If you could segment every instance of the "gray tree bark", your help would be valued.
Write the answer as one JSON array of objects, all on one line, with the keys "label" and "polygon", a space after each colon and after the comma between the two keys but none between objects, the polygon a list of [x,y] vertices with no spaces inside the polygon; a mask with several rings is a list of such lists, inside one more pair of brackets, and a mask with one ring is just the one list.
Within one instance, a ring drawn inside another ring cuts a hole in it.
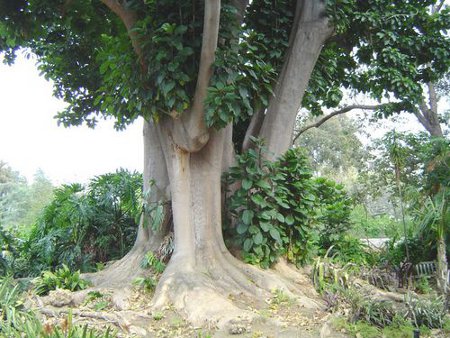
[{"label": "gray tree bark", "polygon": [[297,114],[311,75],[325,41],[331,36],[333,30],[325,13],[325,1],[319,0],[306,0],[297,2],[296,16],[290,39],[290,46],[276,87],[263,122],[259,136],[265,140],[268,151],[268,159],[275,159],[288,150],[292,143],[294,129]]}]

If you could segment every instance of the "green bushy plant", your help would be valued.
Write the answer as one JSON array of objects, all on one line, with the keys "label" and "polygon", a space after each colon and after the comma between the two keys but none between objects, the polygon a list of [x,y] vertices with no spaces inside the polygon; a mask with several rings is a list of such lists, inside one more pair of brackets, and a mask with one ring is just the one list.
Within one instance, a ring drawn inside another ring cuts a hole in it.
[{"label": "green bushy plant", "polygon": [[[419,236],[412,236],[407,238],[407,243],[409,251],[410,263],[415,264],[425,261],[432,261],[436,256],[436,248],[432,245]],[[399,266],[401,263],[406,261],[406,242],[404,239],[398,240],[395,237],[388,242],[386,249],[382,252],[381,259],[387,262],[392,266]],[[429,244],[431,245],[426,245],[425,243]]]},{"label": "green bushy plant", "polygon": [[319,238],[329,238],[329,244],[340,238],[340,233],[348,228],[350,213],[350,201],[341,187],[326,179],[314,179],[305,156],[299,148],[290,149],[275,162],[270,162],[264,159],[264,148],[260,141],[254,140],[256,147],[238,156],[236,166],[231,168],[224,176],[223,180],[227,188],[233,186],[239,181],[240,185],[226,200],[228,213],[231,215],[230,226],[224,230],[230,232],[235,244],[242,249],[243,258],[248,262],[267,268],[277,261],[280,256],[286,257],[288,261],[298,265],[308,262],[316,252]]},{"label": "green bushy plant", "polygon": [[263,158],[263,148],[260,143],[257,149],[251,149],[237,158],[238,165],[232,168],[224,177],[224,181],[228,187],[237,182],[241,182],[240,186],[227,201],[228,210],[232,216],[236,226],[226,229],[231,231],[236,242],[243,249],[243,256],[246,261],[267,268],[276,261],[278,257],[285,255],[289,261],[298,264],[304,263],[312,254],[314,239],[311,229],[315,219],[314,207],[316,203],[316,198],[313,193],[313,182],[311,178],[312,174],[306,165],[305,158],[298,149],[291,149],[274,164]]},{"label": "green bushy plant", "polygon": [[335,257],[335,260],[344,263],[351,262],[359,266],[372,266],[379,262],[379,254],[370,249],[359,239],[348,234],[344,234],[339,237],[335,242],[331,250],[331,254]]},{"label": "green bushy plant", "polygon": [[80,271],[72,272],[67,266],[63,264],[63,266],[55,271],[56,272],[46,271],[42,272],[40,276],[34,279],[33,282],[35,286],[34,291],[39,295],[45,295],[49,293],[49,291],[54,290],[58,288],[66,289],[71,291],[75,291],[84,289],[89,286],[89,281],[83,280],[80,276]]},{"label": "green bushy plant", "polygon": [[0,223],[0,276],[5,275],[12,272],[12,268],[15,258],[17,255],[17,250],[15,241],[13,237],[7,230],[3,228]]},{"label": "green bushy plant", "polygon": [[405,298],[405,302],[407,306],[406,315],[416,327],[425,326],[429,328],[443,328],[444,326],[447,312],[444,299],[441,297],[432,296],[425,298],[419,298],[408,294]]},{"label": "green bushy plant", "polygon": [[43,325],[40,319],[31,311],[24,307],[22,292],[19,285],[14,282],[11,278],[0,278],[0,337],[14,338],[31,337],[54,338],[61,338],[65,337],[76,338],[112,338],[117,336],[112,332],[110,328],[103,332],[90,328],[86,325],[82,327],[73,324],[71,311],[61,325]]},{"label": "green bushy plant", "polygon": [[37,275],[44,270],[53,270],[64,263],[72,269],[80,269],[84,271],[95,270],[95,262],[104,262],[122,257],[131,247],[135,238],[139,220],[142,210],[142,176],[137,173],[131,173],[125,170],[118,170],[117,172],[96,177],[86,186],[78,184],[65,185],[55,190],[54,198],[50,204],[45,207],[42,214],[33,227],[30,236],[21,247],[21,257],[17,260],[18,276]]},{"label": "green bushy plant", "polygon": [[342,266],[333,262],[334,258],[330,256],[330,253],[333,248],[332,246],[326,253],[323,257],[317,257],[313,265],[312,276],[311,276],[313,284],[316,289],[319,293],[323,293],[330,289],[333,294],[335,288],[347,288],[349,283],[351,263],[348,263]]},{"label": "green bushy plant", "polygon": [[145,269],[152,269],[155,273],[160,274],[163,272],[166,266],[162,261],[158,259],[152,251],[148,251],[150,252],[147,252],[143,259],[141,263],[141,267]]},{"label": "green bushy plant", "polygon": [[319,243],[320,247],[326,250],[331,246],[339,242],[350,228],[351,224],[350,217],[352,209],[352,204],[351,200],[344,189],[344,186],[325,178],[319,177],[314,180],[315,194],[320,202],[318,205],[319,214],[318,215],[318,221],[321,226],[320,229]]}]

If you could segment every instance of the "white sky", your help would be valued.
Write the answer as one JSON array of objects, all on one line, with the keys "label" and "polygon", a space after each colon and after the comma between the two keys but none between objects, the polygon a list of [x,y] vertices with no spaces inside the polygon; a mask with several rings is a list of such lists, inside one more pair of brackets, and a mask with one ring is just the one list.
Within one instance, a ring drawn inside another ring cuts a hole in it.
[{"label": "white sky", "polygon": [[39,75],[35,65],[35,60],[28,60],[20,55],[12,67],[3,64],[0,56],[0,159],[8,163],[13,169],[17,170],[30,181],[38,168],[42,169],[54,184],[74,182],[85,182],[93,176],[113,171],[121,167],[142,172],[143,163],[142,121],[138,121],[122,132],[114,131],[112,121],[100,121],[97,127],[93,130],[85,126],[66,128],[59,126],[54,118],[57,112],[62,110],[65,104],[52,96],[52,84]]}]

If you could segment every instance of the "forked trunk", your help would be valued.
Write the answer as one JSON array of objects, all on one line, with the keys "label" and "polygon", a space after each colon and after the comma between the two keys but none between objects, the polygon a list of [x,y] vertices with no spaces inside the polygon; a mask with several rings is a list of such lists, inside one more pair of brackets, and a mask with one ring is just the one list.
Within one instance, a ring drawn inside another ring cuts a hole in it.
[{"label": "forked trunk", "polygon": [[[157,308],[172,304],[187,317],[190,322],[199,325],[207,323],[220,326],[237,317],[251,317],[255,315],[248,312],[244,303],[243,307],[230,300],[251,297],[257,303],[270,296],[270,289],[284,289],[288,293],[292,291],[298,295],[303,293],[289,281],[270,271],[264,271],[241,262],[230,254],[224,243],[222,228],[221,177],[224,164],[230,162],[227,154],[231,140],[230,128],[226,128],[216,131],[211,131],[208,143],[200,151],[192,153],[187,152],[176,145],[171,138],[171,126],[163,122],[157,128],[165,156],[171,192],[175,247],[173,255],[158,284],[153,301],[153,306]],[[318,303],[308,298],[303,304],[308,309],[318,309]]]},{"label": "forked trunk", "polygon": [[214,132],[206,146],[199,151],[194,153],[186,152],[175,144],[170,138],[170,133],[163,128],[160,132],[168,170],[172,200],[175,241],[175,250],[172,257],[172,261],[181,263],[192,268],[197,267],[198,260],[204,260],[205,253],[210,247],[213,251],[219,248],[224,248],[221,226],[221,187],[220,183],[222,170],[222,161],[224,146],[224,131]]},{"label": "forked trunk", "polygon": [[296,15],[290,38],[290,46],[272,98],[260,130],[259,136],[265,140],[268,151],[267,157],[272,161],[288,150],[292,143],[293,133],[297,115],[312,72],[325,42],[332,34],[333,28],[325,14],[325,2],[321,0],[306,0],[297,4]]}]

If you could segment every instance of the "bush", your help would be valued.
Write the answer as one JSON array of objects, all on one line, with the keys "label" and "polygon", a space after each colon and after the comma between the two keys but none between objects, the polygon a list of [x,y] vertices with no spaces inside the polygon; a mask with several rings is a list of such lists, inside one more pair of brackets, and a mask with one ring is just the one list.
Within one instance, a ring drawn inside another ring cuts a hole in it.
[{"label": "bush", "polygon": [[17,244],[12,235],[2,227],[0,223],[0,276],[12,273],[15,258],[17,255],[17,250],[16,246]]},{"label": "bush", "polygon": [[63,265],[62,268],[57,269],[54,273],[50,271],[45,271],[41,273],[41,276],[34,279],[33,282],[35,286],[35,290],[36,294],[41,295],[47,295],[49,291],[54,290],[58,288],[66,289],[71,291],[75,291],[84,289],[88,287],[89,282],[80,278],[80,271],[71,272],[69,268],[65,265]]},{"label": "bush", "polygon": [[[407,242],[409,251],[410,261],[413,265],[417,264],[424,261],[431,261],[435,259],[436,255],[436,249],[424,244],[424,240],[418,236],[413,237],[408,237]],[[399,266],[407,260],[406,255],[406,243],[404,239],[398,241],[394,238],[388,242],[387,247],[381,255],[381,259],[385,261],[392,266]]]},{"label": "bush", "polygon": [[87,325],[82,327],[78,326],[72,324],[72,316],[70,312],[64,321],[64,325],[56,326],[47,324],[43,325],[40,319],[31,311],[25,308],[21,290],[19,285],[15,284],[11,278],[0,278],[0,336],[11,338],[33,337],[54,338],[66,337],[79,338],[111,338],[116,336],[109,328],[104,332],[100,332],[94,329],[89,329]]},{"label": "bush", "polygon": [[320,225],[319,245],[322,249],[326,250],[333,245],[335,245],[341,241],[351,226],[350,217],[352,209],[351,199],[348,196],[343,186],[333,181],[319,177],[314,180],[315,192],[319,202],[318,207],[319,214],[318,217],[318,221]]},{"label": "bush", "polygon": [[337,261],[344,263],[351,262],[359,266],[373,266],[379,262],[379,254],[378,254],[369,248],[359,239],[347,234],[343,234],[340,238],[336,239],[334,244],[331,250],[331,254],[335,259]]},{"label": "bush", "polygon": [[237,245],[242,248],[244,260],[253,264],[258,264],[265,268],[275,263],[279,256],[285,255],[292,263],[300,264],[304,262],[311,256],[314,242],[311,229],[314,222],[314,215],[315,197],[312,193],[313,189],[310,170],[305,166],[305,158],[299,154],[298,150],[289,150],[278,162],[272,163],[262,157],[262,147],[257,150],[251,149],[237,158],[238,165],[232,168],[224,176],[224,181],[228,187],[237,182],[241,182],[240,187],[230,197],[227,201],[228,210],[232,216],[234,225],[225,230],[230,231]]},{"label": "bush", "polygon": [[298,265],[308,262],[316,252],[319,236],[324,242],[327,237],[327,245],[340,237],[340,233],[349,227],[350,203],[342,187],[326,179],[313,179],[305,156],[299,148],[290,149],[275,162],[266,161],[263,156],[264,149],[258,140],[256,149],[251,149],[237,157],[237,165],[224,175],[223,180],[227,188],[233,186],[239,181],[240,185],[226,201],[228,211],[231,217],[225,230],[230,233],[236,245],[241,248],[244,260],[250,263],[259,265],[266,268],[275,263],[280,256],[286,257],[288,261]]},{"label": "bush", "polygon": [[42,215],[37,221],[33,228],[29,237],[21,247],[21,256],[16,263],[19,271],[15,274],[19,276],[37,275],[44,270],[52,270],[64,264],[73,269],[80,269],[84,271],[92,271],[96,263],[120,258],[130,249],[135,239],[139,220],[142,210],[142,176],[137,173],[130,173],[125,170],[120,170],[115,173],[102,175],[95,178],[86,186],[78,184],[65,185],[55,190],[54,198],[52,202],[44,208]]},{"label": "bush", "polygon": [[433,296],[426,298],[417,298],[407,294],[406,300],[407,310],[405,316],[407,316],[416,327],[423,326],[430,328],[442,328],[444,327],[446,315],[447,313],[444,299],[441,297],[437,297]]}]

